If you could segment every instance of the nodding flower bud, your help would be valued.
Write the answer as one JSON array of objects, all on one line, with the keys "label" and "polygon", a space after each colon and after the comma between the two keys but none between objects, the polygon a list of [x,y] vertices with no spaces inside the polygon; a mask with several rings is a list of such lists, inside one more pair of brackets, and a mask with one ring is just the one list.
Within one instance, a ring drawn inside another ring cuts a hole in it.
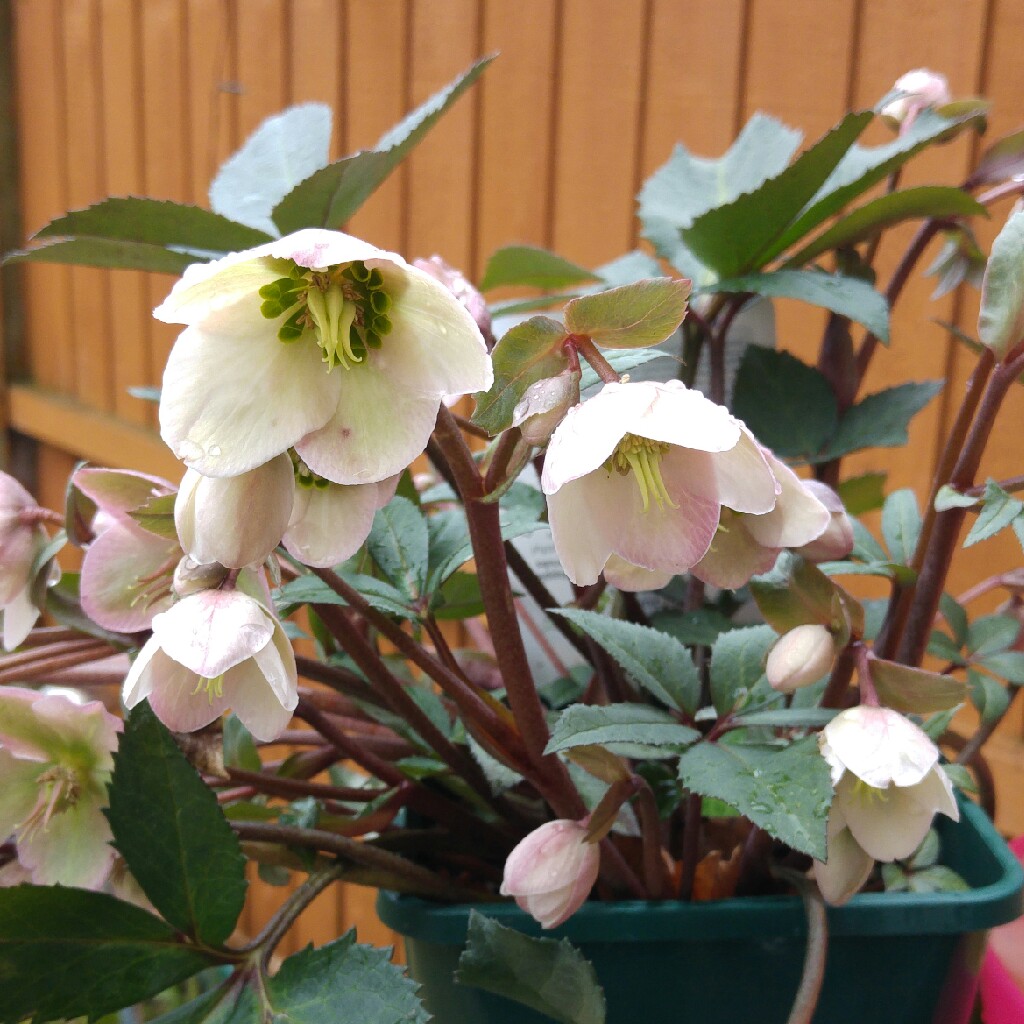
[{"label": "nodding flower bud", "polygon": [[428,259],[418,258],[413,261],[414,266],[428,274],[447,288],[466,309],[476,322],[489,350],[494,346],[491,315],[485,299],[482,295],[470,282],[461,271],[451,266],[441,256],[435,255]]},{"label": "nodding flower bud", "polygon": [[801,485],[821,502],[831,514],[830,522],[822,533],[812,541],[796,549],[796,553],[811,561],[825,561],[845,559],[850,553],[854,544],[853,525],[838,494],[825,484],[814,480],[803,480]]},{"label": "nodding flower bud", "polygon": [[546,823],[527,835],[510,853],[505,865],[501,894],[515,897],[516,903],[546,929],[554,928],[570,917],[584,903],[598,875],[600,855],[598,844],[587,841],[586,823],[561,819]]},{"label": "nodding flower bud", "polygon": [[831,670],[835,657],[835,647],[832,636],[824,626],[816,624],[798,626],[783,635],[776,643],[769,654],[766,666],[766,675],[771,686],[777,691],[788,693],[817,681]]},{"label": "nodding flower bud", "polygon": [[580,372],[568,369],[554,377],[541,379],[528,387],[514,409],[512,424],[519,427],[524,440],[537,447],[546,445],[552,434],[569,410],[580,402]]},{"label": "nodding flower bud", "polygon": [[880,113],[898,124],[902,135],[908,131],[919,113],[924,109],[949,103],[951,99],[948,82],[944,75],[924,68],[920,68],[905,73],[894,83],[894,90],[901,93],[882,107]]}]

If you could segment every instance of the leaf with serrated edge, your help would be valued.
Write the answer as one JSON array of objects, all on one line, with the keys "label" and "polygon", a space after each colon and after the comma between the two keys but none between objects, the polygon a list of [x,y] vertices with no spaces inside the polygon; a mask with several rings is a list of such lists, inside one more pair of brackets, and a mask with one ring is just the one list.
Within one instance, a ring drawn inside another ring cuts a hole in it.
[{"label": "leaf with serrated edge", "polygon": [[428,557],[428,536],[426,520],[414,504],[406,498],[396,497],[376,513],[367,542],[369,552],[388,580],[411,600],[417,599],[422,593],[426,582]]},{"label": "leaf with serrated edge", "polygon": [[992,537],[1015,520],[1024,510],[1024,504],[1010,495],[993,480],[989,479],[986,483],[982,509],[964,542],[965,548]]},{"label": "leaf with serrated edge", "polygon": [[94,1019],[150,997],[219,961],[195,947],[184,944],[171,926],[139,908],[108,895],[76,888],[22,886],[0,889],[0,1024],[16,1024],[24,1020],[50,1021],[84,1016]]},{"label": "leaf with serrated edge", "polygon": [[606,650],[635,682],[669,707],[694,713],[700,696],[700,678],[691,654],[683,644],[668,634],[648,627],[592,612],[572,609],[560,609],[557,613],[577,626]]},{"label": "leaf with serrated edge", "polygon": [[907,429],[911,418],[945,387],[943,380],[922,382],[910,382],[868,395],[845,413],[826,455],[831,459],[868,447],[895,447],[908,443]]},{"label": "leaf with serrated edge", "polygon": [[882,531],[893,561],[906,565],[911,563],[921,529],[921,517],[913,490],[906,488],[895,491],[886,498],[882,511]]},{"label": "leaf with serrated edge", "polygon": [[764,667],[768,652],[778,637],[774,629],[766,624],[733,630],[723,633],[715,640],[711,655],[710,679],[712,700],[719,714],[725,714],[732,710],[741,693],[750,691],[764,675]]},{"label": "leaf with serrated edge", "polygon": [[[278,609],[294,608],[306,604],[312,605],[319,604],[346,606],[347,602],[315,575],[308,574],[289,581],[273,593],[275,605]],[[355,574],[341,574],[347,583],[355,587],[371,606],[388,614],[408,618],[414,615],[403,594],[390,584],[372,577]]]},{"label": "leaf with serrated edge", "polygon": [[508,285],[536,287],[546,290],[554,290],[595,281],[597,277],[594,273],[548,250],[528,245],[509,245],[496,250],[489,259],[480,286],[481,291]]},{"label": "leaf with serrated edge", "polygon": [[670,713],[642,704],[623,703],[598,706],[582,704],[571,705],[561,713],[544,753],[553,753],[579,746],[600,745],[621,753],[620,746],[651,748],[652,756],[669,756],[700,738],[700,732],[679,723]]},{"label": "leaf with serrated edge", "polygon": [[564,314],[567,329],[576,334],[590,337],[602,347],[621,348],[645,347],[660,344],[674,333],[685,316],[690,289],[689,281],[667,278],[656,278],[631,283],[571,300],[566,306]]},{"label": "leaf with serrated edge", "polygon": [[116,754],[107,813],[116,846],[150,901],[173,926],[207,944],[216,947],[231,934],[243,906],[247,884],[239,841],[225,819],[213,793],[202,781],[147,704],[143,702],[129,717]]},{"label": "leaf with serrated edge", "polygon": [[527,936],[471,909],[466,949],[460,955],[456,979],[460,984],[474,986],[523,1004],[563,1024],[605,1024],[605,1000],[593,967],[568,941]]},{"label": "leaf with serrated edge", "polygon": [[180,276],[190,264],[207,261],[207,256],[191,255],[152,244],[90,237],[50,240],[28,249],[12,251],[4,257],[3,263],[38,262],[97,267],[108,269],[140,270]]},{"label": "leaf with serrated edge", "polygon": [[832,795],[829,768],[819,752],[816,737],[811,736],[783,748],[746,746],[738,743],[698,743],[680,757],[679,779],[691,792],[725,801],[773,836],[799,851],[821,860],[826,857],[826,823]]}]

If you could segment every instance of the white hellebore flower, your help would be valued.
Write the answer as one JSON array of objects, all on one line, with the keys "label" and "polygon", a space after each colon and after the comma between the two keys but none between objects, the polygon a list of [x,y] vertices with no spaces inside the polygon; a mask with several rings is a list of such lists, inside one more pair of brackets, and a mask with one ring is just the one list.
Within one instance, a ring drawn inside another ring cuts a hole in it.
[{"label": "white hellebore flower", "polygon": [[923,68],[918,68],[904,74],[894,83],[894,89],[902,94],[891,100],[882,107],[880,113],[898,123],[900,127],[900,134],[905,134],[910,128],[920,112],[930,107],[941,106],[950,103],[951,97],[947,78],[940,73]]},{"label": "white hellebore flower", "polygon": [[125,680],[123,700],[129,710],[147,697],[155,714],[171,731],[188,732],[204,727],[230,708],[258,740],[273,740],[287,727],[298,699],[296,665],[291,645],[279,621],[256,600],[238,590],[214,589],[193,593],[153,619],[153,635],[141,650]]},{"label": "white hellebore flower", "polygon": [[762,514],[776,507],[777,484],[768,462],[750,432],[725,409],[679,382],[608,383],[596,396],[571,409],[553,434],[548,447],[542,479],[556,551],[569,578],[578,585],[592,584],[604,570],[609,581],[623,589],[644,589],[664,585],[672,575],[688,570],[707,553],[718,529],[722,505],[737,511]]},{"label": "white hellebore flower", "polygon": [[293,448],[314,473],[338,484],[373,483],[399,472],[424,450],[443,397],[489,389],[494,376],[483,339],[471,315],[442,283],[393,254],[335,230],[307,229],[210,263],[191,265],[153,315],[164,321],[187,325],[173,347],[165,370],[160,407],[161,435],[177,456],[205,476],[238,476]]},{"label": "white hellebore flower", "polygon": [[950,781],[939,764],[939,750],[924,731],[893,709],[861,705],[839,713],[818,736],[821,752],[829,764],[835,793],[829,818],[827,863],[815,861],[814,872],[823,895],[831,903],[843,903],[865,882],[875,860],[888,862],[909,857],[923,840],[937,811],[958,821],[959,811]]}]

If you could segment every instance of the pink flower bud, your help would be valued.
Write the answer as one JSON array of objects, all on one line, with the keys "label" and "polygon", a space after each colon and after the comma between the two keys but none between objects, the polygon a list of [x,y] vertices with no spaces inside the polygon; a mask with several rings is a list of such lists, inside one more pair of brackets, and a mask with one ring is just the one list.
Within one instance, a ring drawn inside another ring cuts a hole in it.
[{"label": "pink flower bud", "polygon": [[451,266],[441,256],[435,255],[428,259],[418,258],[413,261],[413,266],[425,272],[446,287],[465,308],[476,322],[487,344],[488,350],[494,345],[491,315],[485,299],[482,295],[469,281],[461,271]]},{"label": "pink flower bud", "polygon": [[903,94],[891,100],[882,107],[880,113],[898,124],[902,134],[908,131],[919,113],[926,108],[948,104],[951,99],[948,82],[944,75],[924,68],[908,71],[898,79],[894,85],[894,89]]},{"label": "pink flower bud", "polygon": [[544,930],[557,927],[572,915],[585,901],[598,875],[600,854],[597,844],[586,841],[586,827],[580,822],[562,819],[548,822],[527,835],[512,851],[506,861],[501,893],[514,897],[517,904],[539,922]]},{"label": "pink flower bud", "polygon": [[817,624],[808,624],[795,627],[780,638],[769,653],[766,666],[766,675],[771,686],[776,690],[788,693],[813,683],[830,671],[835,657],[835,648],[832,636],[824,626]]},{"label": "pink flower bud", "polygon": [[524,440],[535,446],[545,446],[555,429],[564,418],[567,412],[580,401],[580,372],[567,369],[556,376],[539,380],[526,389],[522,398],[514,408],[512,423],[520,428]]},{"label": "pink flower bud", "polygon": [[854,546],[854,539],[852,523],[838,494],[825,484],[812,480],[802,481],[802,486],[821,502],[831,514],[830,522],[818,537],[799,548],[795,549],[796,553],[811,561],[825,561],[845,559]]}]

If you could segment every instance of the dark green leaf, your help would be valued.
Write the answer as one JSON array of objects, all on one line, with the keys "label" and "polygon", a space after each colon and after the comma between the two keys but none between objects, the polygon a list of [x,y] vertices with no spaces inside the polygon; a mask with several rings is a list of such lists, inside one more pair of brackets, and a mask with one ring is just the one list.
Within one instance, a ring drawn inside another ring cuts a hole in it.
[{"label": "dark green leaf", "polygon": [[654,629],[589,611],[564,609],[557,612],[592,638],[614,658],[635,682],[669,707],[694,713],[699,702],[700,678],[690,652],[674,637]]},{"label": "dark green leaf", "polygon": [[767,624],[736,629],[721,634],[715,641],[712,649],[710,675],[712,701],[719,714],[725,714],[733,710],[738,701],[753,689],[764,675],[764,667],[769,649],[778,638],[778,634]]},{"label": "dark green leaf", "polygon": [[467,946],[460,957],[456,979],[460,984],[474,986],[523,1004],[564,1024],[605,1024],[605,1001],[593,967],[568,941],[531,937],[506,927],[475,911],[470,912]]},{"label": "dark green leaf", "polygon": [[750,346],[745,352],[736,377],[732,406],[733,412],[748,425],[758,439],[782,457],[809,457],[820,451],[834,434],[838,420],[836,400],[827,380],[819,371],[786,352]]},{"label": "dark green leaf", "polygon": [[734,624],[728,617],[714,609],[703,608],[687,612],[664,612],[656,614],[651,621],[652,626],[660,632],[669,634],[684,644],[704,645],[711,646],[720,634],[734,628]]},{"label": "dark green leaf", "polygon": [[104,894],[76,888],[22,886],[0,889],[0,1024],[16,1024],[24,1020],[51,1021],[83,1016],[93,1019],[150,997],[213,963],[200,949],[182,943],[173,928],[143,910]]},{"label": "dark green leaf", "polygon": [[252,736],[236,715],[232,713],[225,718],[223,729],[223,757],[226,766],[254,772],[259,771],[262,766],[258,751]]},{"label": "dark green leaf", "polygon": [[376,513],[366,545],[371,556],[391,583],[411,601],[415,601],[423,592],[427,576],[428,554],[428,534],[426,520],[417,507],[406,498],[396,497]]},{"label": "dark green leaf", "polygon": [[994,614],[978,618],[969,626],[966,641],[968,653],[975,657],[982,657],[1006,650],[1015,642],[1020,631],[1020,623],[1014,616],[998,614]]},{"label": "dark green leaf", "polygon": [[927,647],[928,654],[948,661],[958,665],[966,664],[966,661],[961,653],[960,646],[951,638],[938,630],[932,630]]},{"label": "dark green leaf", "polygon": [[881,507],[884,501],[884,490],[887,474],[880,472],[871,472],[839,482],[837,491],[849,515],[860,515]]},{"label": "dark green leaf", "polygon": [[774,710],[755,711],[748,713],[740,713],[736,719],[737,724],[744,726],[763,726],[787,728],[816,728],[827,724],[839,713],[838,709],[793,707]]},{"label": "dark green leaf", "polygon": [[760,185],[756,190],[700,215],[680,231],[683,243],[704,263],[722,277],[732,277],[762,266],[779,251],[779,238],[823,184],[873,116],[868,112],[850,113],[831,131],[797,158],[789,167]]},{"label": "dark green leaf", "polygon": [[544,753],[552,753],[581,746],[598,745],[604,746],[623,756],[640,758],[672,756],[700,738],[700,732],[679,723],[670,713],[642,704],[624,703],[598,706],[582,704],[571,705],[560,714]]},{"label": "dark green leaf", "polygon": [[828,458],[835,458],[867,447],[897,447],[906,443],[908,439],[907,429],[911,418],[945,387],[943,381],[922,382],[910,382],[869,395],[848,410],[842,418],[828,450]]},{"label": "dark green leaf", "polygon": [[911,488],[896,490],[885,501],[882,512],[882,531],[892,559],[896,562],[907,565],[912,561],[921,528],[921,518],[915,494]]},{"label": "dark green leaf", "polygon": [[680,758],[679,778],[688,789],[703,796],[715,797],[736,808],[754,823],[795,849],[820,860],[826,857],[826,823],[832,795],[829,768],[819,751],[816,737],[810,736],[782,749],[731,744],[702,742],[688,749]]},{"label": "dark green leaf", "polygon": [[961,188],[940,186],[923,186],[886,194],[866,203],[838,221],[787,259],[786,266],[800,266],[822,254],[838,248],[856,244],[877,234],[881,229],[905,220],[930,217],[937,218],[978,215],[987,216],[987,209]]},{"label": "dark green leaf", "polygon": [[880,699],[885,706],[904,713],[925,714],[947,710],[961,704],[966,698],[966,687],[964,683],[950,675],[936,673],[880,659],[870,661],[871,676]]},{"label": "dark green leaf", "polygon": [[483,614],[484,608],[478,577],[475,573],[455,572],[432,597],[432,614],[439,620],[460,620]]},{"label": "dark green leaf", "polygon": [[981,306],[978,324],[979,339],[1001,359],[1022,340],[1024,333],[1024,213],[1017,212],[1009,218],[993,242],[983,281]]},{"label": "dark green leaf", "polygon": [[309,176],[288,193],[273,210],[273,220],[283,234],[310,226],[340,228],[406,157],[476,79],[492,58],[488,57],[477,62],[410,114],[381,138],[372,150],[364,151],[334,162]]},{"label": "dark green leaf", "polygon": [[983,500],[984,505],[964,542],[965,548],[992,537],[1020,516],[1024,509],[1024,503],[1012,497],[992,479],[987,479]]},{"label": "dark green leaf", "polygon": [[494,435],[511,426],[513,410],[529,386],[539,380],[557,375],[568,365],[560,347],[568,332],[560,322],[544,317],[533,317],[509,330],[499,341],[492,353],[492,362],[494,369],[494,382],[489,391],[475,394],[476,408],[473,421]]},{"label": "dark green leaf", "polygon": [[215,796],[201,779],[145,702],[133,710],[120,741],[110,788],[108,816],[116,845],[148,898],[172,925],[207,945],[218,946],[231,934],[243,906],[247,884],[239,841],[222,814]]},{"label": "dark green leaf", "polygon": [[301,182],[328,164],[331,132],[331,111],[328,105],[317,103],[307,103],[291,107],[263,121],[232,156],[221,166],[209,189],[210,204],[212,209],[242,223],[275,235],[278,231],[271,214],[275,206]]},{"label": "dark green leaf", "polygon": [[1014,650],[996,653],[982,658],[979,663],[993,673],[1017,686],[1024,686],[1024,652]]},{"label": "dark green leaf", "polygon": [[493,253],[488,261],[480,287],[484,291],[503,286],[529,286],[549,291],[567,288],[577,284],[585,284],[598,280],[594,273],[564,258],[544,249],[528,245],[511,245],[499,249]]},{"label": "dark green leaf", "polygon": [[971,689],[971,699],[977,709],[983,723],[988,723],[996,721],[1004,714],[1010,703],[1010,696],[1006,688],[991,676],[977,670],[970,670],[968,676]]},{"label": "dark green leaf", "polygon": [[966,641],[968,630],[968,620],[966,611],[963,606],[948,594],[944,593],[940,600],[940,610],[951,630],[956,643],[960,648]]},{"label": "dark green leaf", "polygon": [[151,244],[86,237],[49,241],[28,249],[10,252],[3,262],[36,262],[149,271],[179,276],[190,264],[206,261],[206,257],[190,255]]},{"label": "dark green leaf", "polygon": [[814,270],[783,269],[765,273],[753,273],[725,279],[702,289],[706,292],[753,293],[769,297],[791,298],[828,309],[863,325],[885,343],[889,337],[889,310],[885,298],[868,282],[858,278]]},{"label": "dark green leaf", "polygon": [[[308,574],[287,582],[274,593],[275,604],[281,612],[300,606],[320,604],[345,606],[346,602],[325,583],[314,575]],[[376,609],[390,615],[407,618],[412,617],[412,612],[401,592],[386,582],[367,576],[355,574],[343,574],[343,578],[358,590],[365,599]]]},{"label": "dark green leaf", "polygon": [[640,348],[660,344],[675,332],[685,315],[690,289],[689,281],[661,277],[639,281],[571,300],[564,310],[566,328],[574,334],[589,336],[601,346],[616,348]]}]

